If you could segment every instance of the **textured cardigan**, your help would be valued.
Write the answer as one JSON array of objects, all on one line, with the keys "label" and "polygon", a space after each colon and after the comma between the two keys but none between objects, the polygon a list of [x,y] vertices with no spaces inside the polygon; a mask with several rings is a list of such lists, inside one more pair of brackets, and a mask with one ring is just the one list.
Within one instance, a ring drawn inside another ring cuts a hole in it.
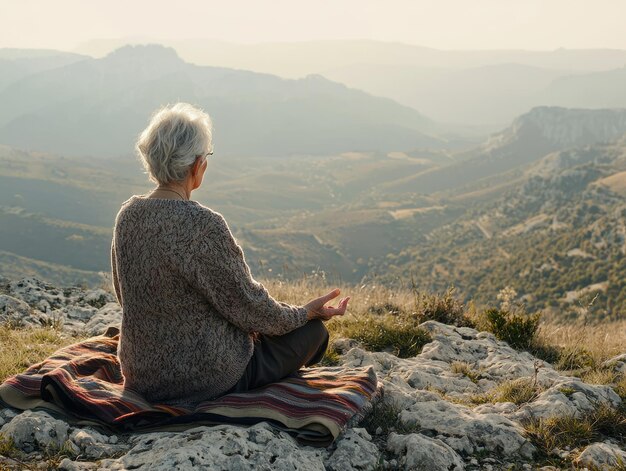
[{"label": "textured cardigan", "polygon": [[307,308],[274,300],[262,284],[253,279],[242,250],[221,214],[194,201],[167,199],[154,199],[135,195],[123,203],[116,217],[111,248],[112,279],[115,292],[123,311],[118,354],[125,386],[151,401],[176,404],[194,402],[217,397],[232,387],[241,377],[253,353],[253,332],[279,336],[305,324],[307,320]]}]

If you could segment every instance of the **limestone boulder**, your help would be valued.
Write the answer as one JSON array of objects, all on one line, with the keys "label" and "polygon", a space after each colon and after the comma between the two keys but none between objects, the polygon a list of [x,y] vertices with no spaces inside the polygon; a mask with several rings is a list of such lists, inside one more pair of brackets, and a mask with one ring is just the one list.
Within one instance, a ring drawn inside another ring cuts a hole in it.
[{"label": "limestone boulder", "polygon": [[576,461],[579,466],[584,466],[602,471],[610,471],[626,465],[626,450],[613,443],[607,443],[600,442],[594,443],[586,447],[584,451],[580,454]]},{"label": "limestone boulder", "polygon": [[464,463],[460,456],[448,445],[440,440],[427,437],[423,435],[416,433],[405,435],[390,433],[387,443],[387,449],[399,457],[398,462],[401,469],[412,470],[451,471],[460,471],[465,469]]},{"label": "limestone boulder", "polygon": [[325,471],[324,461],[328,458],[328,452],[324,449],[299,446],[294,439],[284,432],[273,429],[266,422],[249,427],[241,427],[226,425],[210,427],[200,427],[177,433],[155,433],[140,435],[133,438],[129,452],[119,458],[101,460],[99,469],[114,470],[124,470],[128,469],[160,471],[200,469],[209,470],[222,470],[226,469],[234,471],[269,469],[283,471]]},{"label": "limestone boulder", "polygon": [[18,415],[0,429],[0,433],[11,439],[16,447],[27,453],[30,453],[37,450],[49,450],[60,449],[68,438],[69,427],[67,423],[54,418],[45,412],[41,411],[32,411],[28,410]]},{"label": "limestone boulder", "polygon": [[344,471],[355,470],[372,471],[377,469],[381,458],[381,454],[377,446],[372,442],[372,438],[364,428],[355,428],[347,431],[338,441],[335,450],[325,464],[328,471]]}]

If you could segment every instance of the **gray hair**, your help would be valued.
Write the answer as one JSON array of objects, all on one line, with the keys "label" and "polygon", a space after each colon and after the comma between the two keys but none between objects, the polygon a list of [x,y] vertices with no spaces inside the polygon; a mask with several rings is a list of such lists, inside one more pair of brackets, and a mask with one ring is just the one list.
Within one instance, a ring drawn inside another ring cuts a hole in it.
[{"label": "gray hair", "polygon": [[185,179],[190,168],[194,163],[197,157],[212,151],[212,122],[210,116],[202,110],[187,103],[177,103],[173,105],[166,105],[155,112],[148,126],[140,135],[136,144],[136,149],[149,176],[150,180],[158,184],[166,184],[173,181],[181,181]]}]

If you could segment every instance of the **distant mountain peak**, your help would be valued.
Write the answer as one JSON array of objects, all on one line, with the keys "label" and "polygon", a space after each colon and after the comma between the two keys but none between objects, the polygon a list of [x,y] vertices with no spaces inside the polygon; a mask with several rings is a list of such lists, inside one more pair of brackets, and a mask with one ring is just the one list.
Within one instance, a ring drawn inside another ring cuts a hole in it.
[{"label": "distant mountain peak", "polygon": [[122,61],[121,62],[132,60],[144,62],[153,61],[158,61],[167,64],[183,64],[184,62],[178,55],[174,48],[168,47],[158,44],[146,44],[144,45],[126,45],[116,49],[103,58],[104,60],[112,62]]},{"label": "distant mountain peak", "polygon": [[626,109],[619,108],[611,109],[588,109],[566,108],[554,106],[540,106],[532,109],[527,113],[516,118],[513,123],[512,128],[515,134],[523,133],[524,129],[533,128],[545,138],[559,147],[569,147],[590,144],[597,142],[603,142],[612,141],[621,136],[626,130]]},{"label": "distant mountain peak", "polygon": [[322,81],[326,82],[330,81],[329,79],[320,74],[317,74],[313,73],[315,74],[309,74],[304,77],[304,80],[315,81]]}]

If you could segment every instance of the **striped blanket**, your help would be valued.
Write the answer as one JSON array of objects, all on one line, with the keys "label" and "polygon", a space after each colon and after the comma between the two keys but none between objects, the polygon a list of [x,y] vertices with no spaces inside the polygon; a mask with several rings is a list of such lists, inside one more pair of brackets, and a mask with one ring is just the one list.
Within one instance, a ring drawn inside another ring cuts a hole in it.
[{"label": "striped blanket", "polygon": [[116,352],[120,332],[112,327],[102,336],[94,337],[58,350],[45,360],[6,380],[0,387],[0,400],[7,405],[19,409],[42,408],[75,424],[98,425],[114,432],[125,432],[145,430],[174,430],[209,424],[252,424],[265,421],[291,434],[304,444],[327,446],[350,424],[356,422],[366,414],[383,391],[372,368],[355,368],[325,367],[303,369],[279,382],[245,393],[229,394],[214,400],[200,403],[192,409],[167,405],[149,403],[139,395],[122,387],[122,378]]}]

